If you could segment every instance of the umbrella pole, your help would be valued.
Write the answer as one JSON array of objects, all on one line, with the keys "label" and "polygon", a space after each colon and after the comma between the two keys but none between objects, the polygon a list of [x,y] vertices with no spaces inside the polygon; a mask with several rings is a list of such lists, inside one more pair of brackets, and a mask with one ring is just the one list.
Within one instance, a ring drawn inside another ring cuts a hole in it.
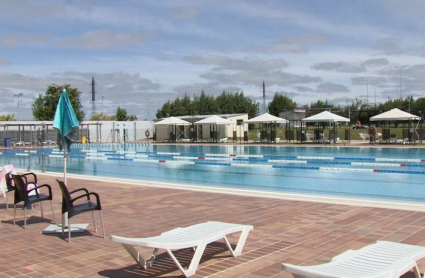
[{"label": "umbrella pole", "polygon": [[[65,185],[67,184],[66,177],[66,172],[67,166],[66,168],[67,158],[66,159],[67,151],[67,145],[65,141],[66,140],[63,140],[63,144],[64,156],[63,155],[64,163],[64,181]],[[66,228],[70,228],[68,226],[68,212],[66,212],[62,214],[62,227]]]},{"label": "umbrella pole", "polygon": [[66,150],[67,146],[65,142],[63,144],[64,154],[64,158],[63,156],[64,162],[64,183],[67,184],[66,177],[66,168],[67,170],[66,163]]}]

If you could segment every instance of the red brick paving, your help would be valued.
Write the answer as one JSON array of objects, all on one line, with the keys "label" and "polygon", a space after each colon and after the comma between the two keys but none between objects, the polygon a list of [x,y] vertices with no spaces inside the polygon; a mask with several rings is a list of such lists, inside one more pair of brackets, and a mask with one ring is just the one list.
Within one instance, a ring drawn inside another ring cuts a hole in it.
[{"label": "red brick paving", "polygon": [[[5,210],[5,200],[0,205],[0,277],[182,277],[166,253],[161,252],[151,269],[142,271],[120,245],[109,240],[109,235],[143,237],[152,236],[179,226],[186,226],[211,220],[254,225],[254,229],[248,238],[243,254],[236,258],[232,258],[222,242],[211,244],[206,250],[195,277],[242,277],[246,278],[275,277],[292,277],[289,273],[281,272],[281,263],[314,264],[326,262],[336,255],[349,249],[357,249],[381,239],[425,246],[425,212],[406,211],[380,208],[373,208],[231,195],[149,187],[68,178],[68,187],[72,190],[82,186],[100,194],[107,238],[103,240],[98,213],[98,233],[91,224],[85,233],[72,235],[72,242],[68,244],[66,236],[40,234],[50,223],[42,222],[38,205],[27,213],[28,219],[27,228],[23,230],[23,216],[22,205],[17,211],[17,225],[13,226],[13,207]],[[39,174],[39,182],[51,184],[53,188],[56,220],[60,221],[61,198],[59,187],[53,177]],[[73,217],[70,223],[92,223],[91,212]],[[190,262],[191,250],[182,250],[175,253],[184,262]],[[49,204],[44,203],[45,218],[50,221],[52,217]],[[150,255],[152,250],[143,248],[143,254]],[[425,261],[418,264],[422,272],[425,268]],[[408,273],[405,277],[413,277],[413,273]]]}]

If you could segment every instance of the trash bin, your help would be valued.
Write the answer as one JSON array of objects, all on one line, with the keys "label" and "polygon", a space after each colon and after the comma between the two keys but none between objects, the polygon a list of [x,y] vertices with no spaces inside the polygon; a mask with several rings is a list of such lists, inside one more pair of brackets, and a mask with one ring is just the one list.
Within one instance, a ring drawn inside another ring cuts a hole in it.
[{"label": "trash bin", "polygon": [[81,142],[82,144],[86,144],[86,136],[82,135],[81,138]]},{"label": "trash bin", "polygon": [[6,147],[10,147],[11,145],[11,138],[7,137],[5,137],[4,140],[4,146]]}]

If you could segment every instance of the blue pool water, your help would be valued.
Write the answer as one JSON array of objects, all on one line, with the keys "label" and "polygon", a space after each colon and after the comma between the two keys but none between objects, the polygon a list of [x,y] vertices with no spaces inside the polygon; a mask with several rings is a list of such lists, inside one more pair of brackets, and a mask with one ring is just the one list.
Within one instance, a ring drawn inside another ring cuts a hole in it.
[{"label": "blue pool water", "polygon": [[[346,196],[425,202],[425,149],[407,148],[366,148],[322,147],[233,146],[214,145],[210,146],[188,145],[140,145],[119,146],[104,145],[74,146],[67,164],[67,169],[69,173],[171,182],[201,185],[217,186],[256,190],[277,191]],[[28,155],[14,151],[0,153],[0,163],[13,165],[18,168],[28,168]],[[46,171],[63,172],[63,155],[54,149],[43,148],[39,153],[48,153],[50,157],[50,165],[46,167]],[[37,155],[33,153],[31,157],[32,169],[41,170]]]}]

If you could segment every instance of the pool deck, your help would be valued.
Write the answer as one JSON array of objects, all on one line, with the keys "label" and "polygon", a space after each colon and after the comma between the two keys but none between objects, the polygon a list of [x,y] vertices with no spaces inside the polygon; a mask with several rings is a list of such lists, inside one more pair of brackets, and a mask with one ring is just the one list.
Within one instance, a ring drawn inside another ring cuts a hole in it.
[{"label": "pool deck", "polygon": [[[307,265],[327,262],[333,257],[349,249],[357,249],[379,240],[387,240],[425,246],[425,210],[405,209],[394,209],[390,207],[372,207],[367,204],[322,202],[307,197],[296,199],[269,196],[258,197],[253,193],[243,195],[239,194],[171,188],[172,186],[158,187],[154,184],[106,179],[101,181],[87,177],[68,175],[67,182],[70,190],[83,187],[100,194],[107,237],[103,240],[101,228],[96,232],[91,224],[86,232],[73,235],[71,244],[60,234],[47,235],[40,233],[49,225],[52,215],[48,203],[44,202],[45,222],[41,220],[39,206],[27,212],[27,228],[23,229],[23,210],[17,209],[17,224],[13,226],[13,207],[5,210],[5,198],[0,204],[0,251],[0,277],[183,277],[167,255],[161,252],[151,269],[143,271],[120,245],[109,240],[110,235],[141,237],[153,236],[174,228],[212,220],[253,225],[254,229],[250,234],[241,256],[232,258],[221,241],[207,247],[197,272],[193,277],[243,277],[247,278],[274,277],[293,277],[281,270],[281,262]],[[59,187],[56,182],[57,175],[46,175],[38,174],[40,184],[52,184],[56,221],[60,223],[61,199]],[[90,212],[72,217],[72,223],[92,223]],[[190,250],[177,251],[176,256],[187,264]],[[422,273],[425,269],[425,259],[418,264]],[[150,256],[152,249],[142,249],[143,254]],[[415,277],[411,271],[403,277]],[[100,219],[96,212],[98,225]]]}]

